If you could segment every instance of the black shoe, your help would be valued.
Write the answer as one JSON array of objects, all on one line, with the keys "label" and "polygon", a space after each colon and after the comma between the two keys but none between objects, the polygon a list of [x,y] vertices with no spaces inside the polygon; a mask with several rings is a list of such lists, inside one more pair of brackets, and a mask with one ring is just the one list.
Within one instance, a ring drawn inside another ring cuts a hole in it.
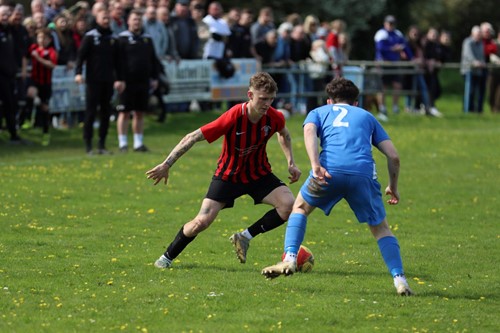
[{"label": "black shoe", "polygon": [[127,153],[128,151],[128,146],[123,146],[119,148],[119,151],[122,153]]},{"label": "black shoe", "polygon": [[21,145],[23,142],[21,138],[19,137],[14,137],[9,140],[9,144],[14,145]]},{"label": "black shoe", "polygon": [[99,148],[98,150],[98,154],[101,155],[111,155],[114,153],[110,151],[109,151],[105,148]]},{"label": "black shoe", "polygon": [[31,143],[30,141],[26,140],[23,139],[18,136],[14,136],[16,137],[12,137],[9,141],[9,144],[12,145],[30,145]]},{"label": "black shoe", "polygon": [[147,152],[150,150],[144,145],[139,146],[141,147],[135,148],[134,147],[134,151],[137,152]]}]

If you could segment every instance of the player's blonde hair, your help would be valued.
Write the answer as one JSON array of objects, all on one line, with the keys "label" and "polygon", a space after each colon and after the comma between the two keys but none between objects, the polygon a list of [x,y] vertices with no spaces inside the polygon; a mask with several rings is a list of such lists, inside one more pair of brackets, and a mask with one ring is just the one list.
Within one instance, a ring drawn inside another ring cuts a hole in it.
[{"label": "player's blonde hair", "polygon": [[249,88],[252,88],[256,90],[262,90],[266,92],[267,93],[276,93],[278,89],[278,88],[276,83],[270,74],[266,72],[259,72],[255,74],[250,78]]}]

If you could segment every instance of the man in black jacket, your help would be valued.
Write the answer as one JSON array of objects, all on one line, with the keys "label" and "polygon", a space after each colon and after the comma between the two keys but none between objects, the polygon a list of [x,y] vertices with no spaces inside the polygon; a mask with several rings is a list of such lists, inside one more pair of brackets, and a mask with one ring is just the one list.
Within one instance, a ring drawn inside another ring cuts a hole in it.
[{"label": "man in black jacket", "polygon": [[0,54],[1,58],[0,63],[0,120],[5,117],[8,130],[10,134],[10,142],[14,144],[22,142],[17,133],[15,116],[17,108],[16,104],[15,93],[16,82],[15,80],[18,69],[19,48],[11,27],[8,22],[11,11],[10,7],[6,5],[0,5]]},{"label": "man in black jacket", "polygon": [[100,10],[96,16],[96,28],[87,32],[83,39],[77,57],[75,82],[83,84],[82,72],[84,62],[86,65],[86,108],[83,132],[83,136],[86,148],[87,154],[93,154],[92,146],[93,130],[93,124],[96,118],[98,107],[100,112],[100,120],[98,150],[98,154],[109,154],[105,144],[108,131],[111,111],[111,99],[113,95],[113,82],[115,81],[118,58],[118,45],[117,38],[114,37],[110,28],[110,17],[107,10]]},{"label": "man in black jacket", "polygon": [[133,113],[132,128],[134,136],[133,139],[133,147],[135,152],[144,152],[149,151],[143,142],[143,136],[144,126],[143,113],[148,109],[149,93],[157,88],[158,82],[158,64],[153,43],[150,36],[142,32],[142,15],[140,11],[132,10],[128,18],[128,30],[120,33],[118,41],[119,47],[119,65],[117,89],[121,94],[121,104],[119,110],[117,125],[120,152],[125,152],[128,150],[127,135],[131,111]]}]

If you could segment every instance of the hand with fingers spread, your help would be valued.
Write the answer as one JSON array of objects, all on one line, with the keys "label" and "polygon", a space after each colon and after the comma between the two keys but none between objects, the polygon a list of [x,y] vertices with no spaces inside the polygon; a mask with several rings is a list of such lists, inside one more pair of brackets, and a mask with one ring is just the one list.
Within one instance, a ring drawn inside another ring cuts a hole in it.
[{"label": "hand with fingers spread", "polygon": [[170,166],[166,163],[161,163],[152,169],[146,172],[147,177],[148,179],[152,179],[154,180],[154,184],[152,185],[157,185],[163,178],[164,180],[164,184],[167,184],[169,173]]}]

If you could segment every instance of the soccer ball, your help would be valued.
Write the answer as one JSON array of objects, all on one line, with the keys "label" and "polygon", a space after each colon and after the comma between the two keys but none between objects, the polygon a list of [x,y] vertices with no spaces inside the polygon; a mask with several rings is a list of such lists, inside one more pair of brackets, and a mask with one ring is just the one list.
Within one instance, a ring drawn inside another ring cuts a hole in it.
[{"label": "soccer ball", "polygon": [[[302,245],[301,245],[298,252],[297,257],[297,271],[300,272],[305,273],[309,272],[313,269],[314,265],[314,257],[310,249]],[[281,259],[284,260],[286,254],[284,252]]]}]

